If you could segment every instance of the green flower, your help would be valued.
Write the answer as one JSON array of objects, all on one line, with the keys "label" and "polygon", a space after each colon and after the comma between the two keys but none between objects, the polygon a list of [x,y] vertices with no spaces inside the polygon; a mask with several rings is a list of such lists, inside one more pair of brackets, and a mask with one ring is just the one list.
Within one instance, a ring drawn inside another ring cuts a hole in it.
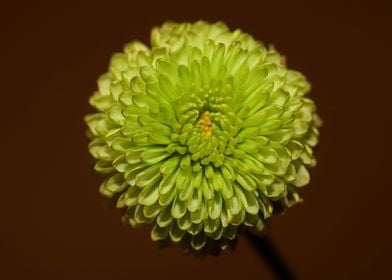
[{"label": "green flower", "polygon": [[318,134],[314,103],[304,95],[310,90],[310,85],[301,73],[287,69],[282,56],[273,49],[268,49],[260,42],[240,30],[230,31],[224,23],[210,24],[201,21],[194,23],[166,23],[161,27],[152,29],[151,48],[137,41],[127,44],[122,53],[113,54],[108,72],[98,79],[98,90],[89,101],[98,112],[86,116],[91,142],[89,146],[90,152],[96,160],[95,170],[109,175],[99,188],[102,194],[115,200],[117,207],[125,209],[124,220],[134,227],[143,224],[152,224],[151,236],[153,240],[170,240],[183,243],[184,248],[199,251],[224,248],[237,237],[238,232],[249,229],[261,231],[272,214],[284,209],[300,200],[296,190],[309,183],[308,167],[316,165],[312,149],[317,143]]}]

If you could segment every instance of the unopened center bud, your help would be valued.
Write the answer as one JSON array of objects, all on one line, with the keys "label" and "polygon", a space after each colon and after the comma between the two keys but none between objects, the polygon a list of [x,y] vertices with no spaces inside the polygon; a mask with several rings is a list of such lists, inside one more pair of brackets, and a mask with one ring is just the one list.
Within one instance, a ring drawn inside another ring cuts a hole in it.
[{"label": "unopened center bud", "polygon": [[211,136],[212,132],[212,122],[211,115],[209,111],[204,111],[201,115],[199,119],[199,122],[201,130],[204,136],[209,137],[207,136]]}]

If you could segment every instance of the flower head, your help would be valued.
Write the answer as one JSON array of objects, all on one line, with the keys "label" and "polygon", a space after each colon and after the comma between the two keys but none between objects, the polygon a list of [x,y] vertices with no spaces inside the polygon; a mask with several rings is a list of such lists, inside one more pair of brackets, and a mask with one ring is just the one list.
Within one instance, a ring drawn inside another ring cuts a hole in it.
[{"label": "flower head", "polygon": [[210,24],[200,21],[193,24],[189,23],[179,24],[170,22],[152,30],[151,48],[137,41],[132,42],[125,46],[123,52],[113,55],[108,72],[98,79],[98,90],[89,101],[98,112],[86,116],[91,142],[88,148],[96,160],[95,171],[110,174],[100,187],[100,193],[116,200],[117,207],[125,209],[124,219],[131,225],[152,224],[151,236],[153,240],[170,240],[182,243],[186,248],[198,251],[208,248],[222,248],[237,236],[238,231],[249,228],[261,231],[272,214],[287,207],[300,200],[297,189],[309,183],[308,167],[315,165],[312,149],[317,143],[318,134],[315,107],[312,101],[304,95],[310,90],[310,85],[301,73],[287,69],[281,54],[273,49],[268,49],[249,35],[238,30],[231,32],[224,23]]}]

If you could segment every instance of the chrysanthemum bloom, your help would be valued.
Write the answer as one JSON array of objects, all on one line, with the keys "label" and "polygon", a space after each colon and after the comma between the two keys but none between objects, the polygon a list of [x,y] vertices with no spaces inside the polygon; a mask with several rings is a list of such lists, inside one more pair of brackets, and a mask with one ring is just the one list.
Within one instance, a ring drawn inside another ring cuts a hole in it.
[{"label": "chrysanthemum bloom", "polygon": [[296,190],[309,183],[308,167],[315,165],[312,149],[317,143],[318,133],[314,102],[305,96],[311,87],[304,76],[298,72],[287,69],[282,56],[272,48],[268,49],[249,35],[238,30],[231,32],[224,23],[209,24],[201,21],[193,24],[166,23],[161,27],[153,29],[151,39],[151,48],[137,41],[127,44],[123,52],[113,55],[108,72],[98,79],[98,91],[90,98],[90,103],[99,112],[86,116],[91,141],[89,149],[96,160],[95,170],[101,173],[110,174],[100,187],[100,193],[116,200],[117,207],[124,208],[124,219],[131,225],[152,224],[151,236],[153,240],[170,240],[181,243],[186,248],[198,251],[208,248],[224,248],[229,241],[235,239],[239,230],[250,229],[261,231],[272,214],[285,208],[300,200]]}]

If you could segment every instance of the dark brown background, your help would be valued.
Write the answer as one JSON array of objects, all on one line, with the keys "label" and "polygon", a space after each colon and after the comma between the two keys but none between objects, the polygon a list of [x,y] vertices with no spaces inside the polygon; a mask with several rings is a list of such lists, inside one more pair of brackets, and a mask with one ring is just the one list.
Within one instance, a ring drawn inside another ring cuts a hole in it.
[{"label": "dark brown background", "polygon": [[312,170],[312,183],[302,192],[306,202],[273,219],[271,234],[279,249],[302,279],[379,279],[391,274],[392,235],[390,202],[392,193],[390,136],[391,122],[391,7],[380,1],[328,1],[323,2],[269,1],[227,3],[191,1],[176,5],[129,0],[124,2],[79,1],[74,3],[57,1],[16,3],[1,9],[1,143],[0,227],[0,279],[132,279],[137,276],[145,279],[272,279],[272,275],[245,240],[241,239],[236,252],[228,252],[219,257],[201,260],[183,256],[177,248],[158,251],[146,229],[133,230],[121,224],[118,211],[105,208],[97,188],[102,178],[92,172],[90,158],[87,152],[83,116],[91,110],[86,100],[96,87],[96,78],[105,71],[111,53],[121,50],[122,45],[136,37],[148,43],[150,28],[168,19],[179,21],[193,21],[198,19],[226,21],[232,28],[241,28],[267,43],[274,43],[277,49],[287,56],[290,67],[301,70],[313,84],[312,96],[324,121],[320,145],[317,149],[318,166]]}]

